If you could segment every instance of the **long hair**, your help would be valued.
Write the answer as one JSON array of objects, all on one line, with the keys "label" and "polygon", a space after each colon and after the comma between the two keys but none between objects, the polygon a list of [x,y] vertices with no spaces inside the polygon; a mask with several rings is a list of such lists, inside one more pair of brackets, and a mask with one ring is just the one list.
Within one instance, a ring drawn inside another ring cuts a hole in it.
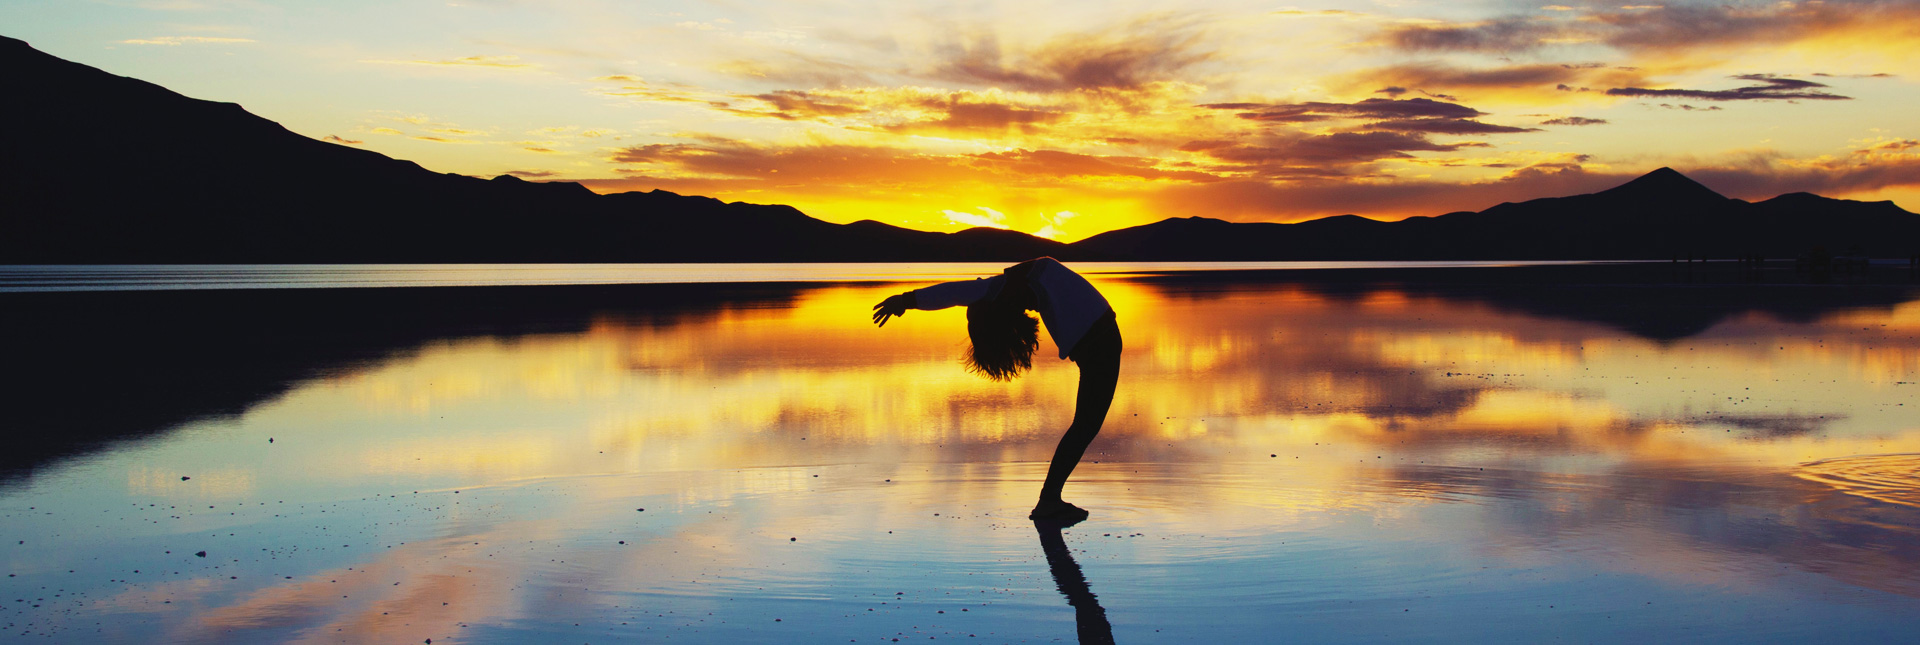
[{"label": "long hair", "polygon": [[1019,307],[990,302],[969,305],[966,312],[970,345],[964,357],[965,365],[970,371],[994,381],[1012,380],[1031,367],[1033,355],[1038,347],[1038,321]]}]

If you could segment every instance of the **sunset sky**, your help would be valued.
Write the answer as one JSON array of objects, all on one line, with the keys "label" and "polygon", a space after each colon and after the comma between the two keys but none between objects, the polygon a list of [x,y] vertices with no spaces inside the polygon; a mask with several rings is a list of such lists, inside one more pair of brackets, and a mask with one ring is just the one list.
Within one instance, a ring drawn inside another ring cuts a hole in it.
[{"label": "sunset sky", "polygon": [[[996,225],[1071,242],[1110,229],[1192,214],[1244,221],[1294,221],[1349,212],[1388,220],[1601,189],[1669,165],[1730,196],[1754,200],[1794,191],[1920,205],[1920,2],[1369,2],[1305,4],[1258,2],[622,2],[591,0],[328,1],[200,0],[12,0],[0,5],[0,32],[55,55],[206,99],[236,102],[299,133],[415,161],[435,171],[581,181],[599,192],[661,189],[749,202],[790,204],[830,222],[870,219],[932,231]],[[80,173],[138,172],[103,155],[100,168],[72,168]]]}]

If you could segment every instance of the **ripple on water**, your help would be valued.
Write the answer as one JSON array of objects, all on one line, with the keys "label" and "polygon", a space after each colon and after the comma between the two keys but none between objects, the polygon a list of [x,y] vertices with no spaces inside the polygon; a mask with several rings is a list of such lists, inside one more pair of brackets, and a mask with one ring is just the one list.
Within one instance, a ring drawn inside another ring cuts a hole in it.
[{"label": "ripple on water", "polygon": [[1920,453],[1853,456],[1821,460],[1803,464],[1793,471],[1794,476],[1831,487],[1838,491],[1882,502],[1920,508]]}]

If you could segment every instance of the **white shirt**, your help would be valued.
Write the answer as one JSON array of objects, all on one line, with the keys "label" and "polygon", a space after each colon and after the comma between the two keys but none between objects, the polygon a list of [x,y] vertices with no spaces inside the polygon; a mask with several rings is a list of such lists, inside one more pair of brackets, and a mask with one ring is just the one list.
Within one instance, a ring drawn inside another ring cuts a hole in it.
[{"label": "white shirt", "polygon": [[[1100,292],[1086,279],[1052,258],[1035,259],[1026,277],[1036,301],[1035,307],[1059,350],[1060,358],[1065,359],[1095,323],[1113,310]],[[989,278],[944,283],[915,290],[916,309],[934,310],[977,303],[998,296],[1007,277],[1003,274]]]}]

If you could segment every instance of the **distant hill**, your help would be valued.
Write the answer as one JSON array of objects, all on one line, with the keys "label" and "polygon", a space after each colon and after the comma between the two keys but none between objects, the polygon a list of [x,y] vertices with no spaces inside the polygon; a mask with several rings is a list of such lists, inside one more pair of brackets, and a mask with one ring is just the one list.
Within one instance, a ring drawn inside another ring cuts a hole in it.
[{"label": "distant hill", "polygon": [[1045,255],[1071,260],[1581,259],[1665,259],[1676,256],[1799,255],[1820,244],[1835,254],[1856,248],[1874,255],[1904,257],[1920,249],[1920,217],[1888,202],[1861,203],[1796,192],[1755,204],[1726,198],[1666,167],[1602,193],[1503,204],[1481,211],[1385,222],[1347,215],[1292,224],[1236,223],[1200,217],[1175,218],[1098,235],[1070,245],[1011,231],[979,228],[949,234],[917,231],[869,221],[833,225],[786,206],[734,203],[661,191],[598,195],[573,182],[534,183],[503,175],[489,180],[435,172],[373,152],[306,138],[232,104],[191,99],[161,87],[46,55],[17,40],[0,37],[0,63],[16,91],[0,107],[0,192],[0,263],[594,262],[1009,261]]},{"label": "distant hill", "polygon": [[1795,193],[1756,203],[1724,197],[1670,168],[1661,168],[1617,187],[1597,193],[1502,204],[1477,212],[1458,212],[1386,223],[1349,214],[1292,224],[1236,223],[1199,217],[1173,219],[1097,235],[1070,245],[1068,253],[1079,259],[1234,260],[1457,259],[1667,259],[1687,256],[1724,258],[1756,254],[1777,258],[1802,255],[1819,245],[1835,255],[1857,250],[1879,257],[1906,257],[1920,251],[1920,217],[1889,202],[1862,202]]}]

